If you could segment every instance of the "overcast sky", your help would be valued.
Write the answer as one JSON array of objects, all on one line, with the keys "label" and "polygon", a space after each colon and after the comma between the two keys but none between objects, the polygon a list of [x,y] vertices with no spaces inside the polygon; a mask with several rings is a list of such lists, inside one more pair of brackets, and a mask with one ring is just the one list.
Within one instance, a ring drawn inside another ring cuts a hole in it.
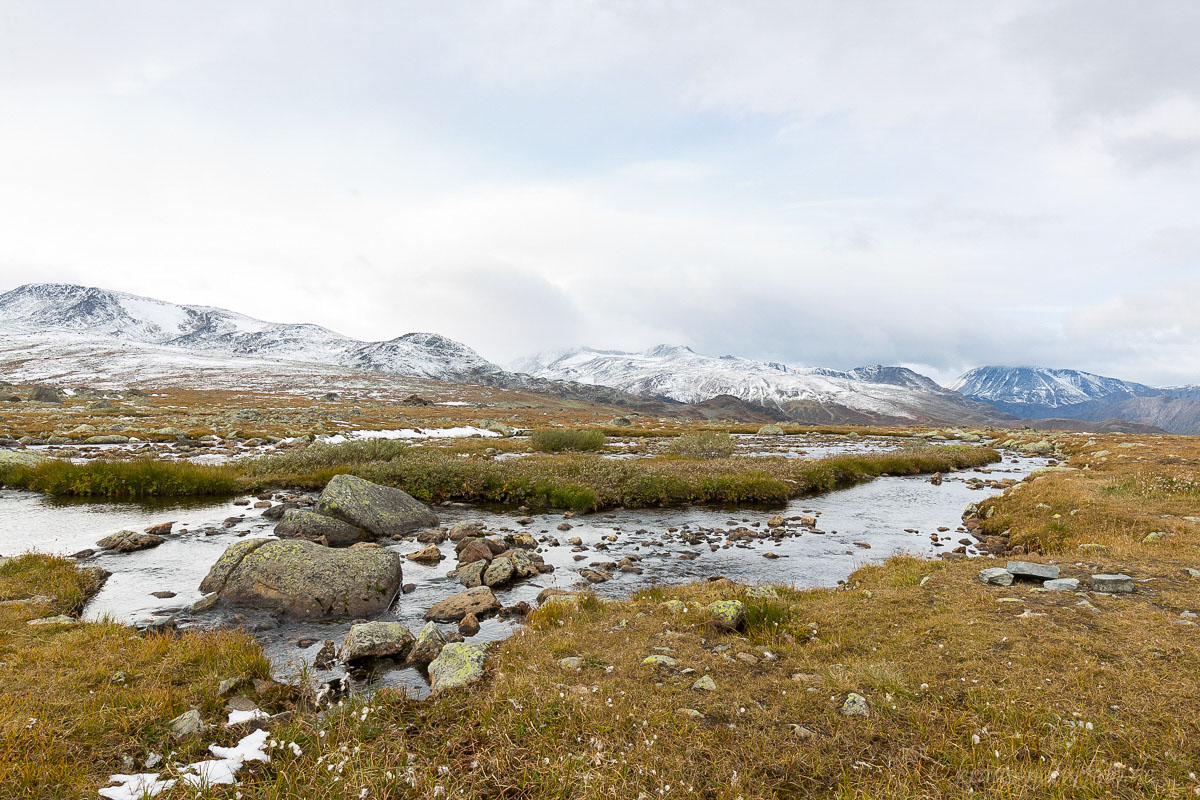
[{"label": "overcast sky", "polygon": [[635,349],[669,341],[702,351],[842,368],[867,363],[905,363],[945,381],[979,363],[1017,363],[1080,368],[1156,384],[1200,383],[1200,4],[1192,0],[1048,2],[653,2],[289,2],[0,0],[0,291],[32,280],[80,282],[182,302],[219,305],[276,321],[315,322],[361,339],[387,339],[415,329],[446,333],[500,362],[534,351],[574,345]]}]

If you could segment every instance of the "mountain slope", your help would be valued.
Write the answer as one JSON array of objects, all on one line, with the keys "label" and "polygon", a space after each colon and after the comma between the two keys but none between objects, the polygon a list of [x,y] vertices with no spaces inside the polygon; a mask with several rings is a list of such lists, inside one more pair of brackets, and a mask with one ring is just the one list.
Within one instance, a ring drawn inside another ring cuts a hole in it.
[{"label": "mountain slope", "polygon": [[846,371],[792,366],[728,356],[714,357],[699,354],[684,346],[661,345],[639,353],[582,348],[538,354],[511,364],[510,368],[546,379],[603,385],[641,396],[664,398],[685,403],[697,403],[724,395],[781,412],[788,418],[809,422],[981,422],[998,417],[991,410],[904,368],[875,366]]}]

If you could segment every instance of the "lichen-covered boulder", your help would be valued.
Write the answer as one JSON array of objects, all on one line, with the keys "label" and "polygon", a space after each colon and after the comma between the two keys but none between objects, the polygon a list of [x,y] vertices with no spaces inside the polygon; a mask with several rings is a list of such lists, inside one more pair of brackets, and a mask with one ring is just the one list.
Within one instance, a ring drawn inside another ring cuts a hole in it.
[{"label": "lichen-covered boulder", "polygon": [[372,541],[376,538],[365,530],[335,518],[296,508],[285,510],[282,520],[275,526],[274,533],[281,538],[298,538],[312,540],[324,539],[325,543],[332,547],[347,547],[362,541]]},{"label": "lichen-covered boulder", "polygon": [[320,495],[316,509],[318,513],[339,519],[379,537],[403,534],[436,526],[439,520],[431,509],[401,490],[376,484],[351,475],[343,474],[332,478]]},{"label": "lichen-covered boulder", "polygon": [[395,552],[384,548],[332,549],[304,540],[247,539],[233,545],[225,551],[200,585],[201,592],[216,592],[221,600],[232,604],[280,611],[296,617],[314,619],[373,616],[387,610],[403,582],[401,560]]},{"label": "lichen-covered boulder", "polygon": [[343,641],[341,651],[342,660],[349,663],[369,658],[392,658],[403,659],[408,655],[414,643],[414,637],[402,622],[373,621],[352,625]]},{"label": "lichen-covered boulder", "polygon": [[745,624],[746,616],[746,609],[742,602],[735,600],[721,600],[709,604],[706,610],[711,620],[721,626],[733,630],[739,629]]},{"label": "lichen-covered boulder", "polygon": [[486,657],[484,646],[461,643],[448,643],[442,649],[438,657],[431,662],[428,667],[431,690],[435,693],[469,684],[479,680],[485,675],[483,667]]},{"label": "lichen-covered boulder", "polygon": [[486,586],[479,586],[452,596],[436,604],[425,613],[425,620],[444,622],[458,622],[468,615],[475,615],[479,619],[500,609],[500,604],[491,589]]},{"label": "lichen-covered boulder", "polygon": [[785,435],[785,431],[780,426],[773,424],[765,424],[758,429],[757,434],[761,436],[771,435],[772,436],[778,436]]},{"label": "lichen-covered boulder", "polygon": [[495,587],[504,585],[512,580],[514,573],[514,568],[512,560],[506,557],[496,557],[488,566],[483,575],[483,583],[490,587]]},{"label": "lichen-covered boulder", "polygon": [[427,622],[418,635],[408,654],[408,662],[418,664],[428,664],[435,660],[448,642],[447,638],[435,622]]}]

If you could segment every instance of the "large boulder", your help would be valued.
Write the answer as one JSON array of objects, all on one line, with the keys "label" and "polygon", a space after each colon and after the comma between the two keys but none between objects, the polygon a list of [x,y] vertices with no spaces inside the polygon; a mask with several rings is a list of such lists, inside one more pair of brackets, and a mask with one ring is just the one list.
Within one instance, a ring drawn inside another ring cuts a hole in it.
[{"label": "large boulder", "polygon": [[463,643],[449,643],[444,646],[437,658],[430,663],[428,668],[431,688],[434,693],[468,684],[480,680],[484,675],[485,650],[483,646]]},{"label": "large boulder", "polygon": [[321,514],[339,519],[379,537],[408,533],[438,525],[439,520],[432,510],[401,490],[379,485],[351,475],[341,474],[331,479],[319,497],[317,511]]},{"label": "large boulder", "polygon": [[481,618],[500,609],[500,604],[491,589],[486,586],[478,586],[450,597],[436,604],[425,613],[425,620],[444,622],[458,622],[468,615],[474,615]]},{"label": "large boulder", "polygon": [[459,582],[466,587],[473,588],[482,585],[484,574],[489,564],[487,561],[479,560],[458,568],[456,572]]},{"label": "large boulder", "polygon": [[387,610],[403,582],[401,560],[395,552],[384,548],[332,549],[304,540],[247,539],[233,545],[225,551],[200,585],[201,592],[218,594],[221,600],[231,604],[275,610],[300,618],[318,619],[374,616]]},{"label": "large boulder", "polygon": [[362,541],[372,541],[376,538],[364,530],[339,519],[296,508],[285,510],[282,520],[275,526],[274,533],[281,538],[298,538],[316,541],[323,538],[326,544],[332,547],[347,547]]},{"label": "large boulder", "polygon": [[414,637],[402,622],[373,621],[352,625],[342,642],[341,657],[344,662],[349,663],[369,658],[392,658],[403,659],[408,655],[414,643]]}]

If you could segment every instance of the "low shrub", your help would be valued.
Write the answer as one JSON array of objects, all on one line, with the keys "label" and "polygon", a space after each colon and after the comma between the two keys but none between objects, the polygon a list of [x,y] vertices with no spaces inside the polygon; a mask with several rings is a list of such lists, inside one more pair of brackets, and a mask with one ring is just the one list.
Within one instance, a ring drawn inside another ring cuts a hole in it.
[{"label": "low shrub", "polygon": [[606,440],[605,434],[597,430],[585,429],[552,428],[532,431],[530,438],[533,449],[545,452],[578,451],[595,451],[604,447]]},{"label": "low shrub", "polygon": [[732,455],[736,447],[734,439],[727,433],[715,431],[697,431],[690,433],[684,434],[671,441],[667,446],[667,451],[673,454],[698,458],[726,458]]}]

